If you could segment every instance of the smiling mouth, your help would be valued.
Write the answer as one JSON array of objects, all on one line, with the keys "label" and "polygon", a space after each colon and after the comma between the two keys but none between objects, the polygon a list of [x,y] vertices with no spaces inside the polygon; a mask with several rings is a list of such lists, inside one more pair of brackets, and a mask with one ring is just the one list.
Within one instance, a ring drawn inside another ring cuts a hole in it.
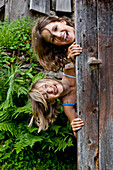
[{"label": "smiling mouth", "polygon": [[65,33],[63,39],[65,41],[69,41],[70,37],[68,31],[65,31]]}]

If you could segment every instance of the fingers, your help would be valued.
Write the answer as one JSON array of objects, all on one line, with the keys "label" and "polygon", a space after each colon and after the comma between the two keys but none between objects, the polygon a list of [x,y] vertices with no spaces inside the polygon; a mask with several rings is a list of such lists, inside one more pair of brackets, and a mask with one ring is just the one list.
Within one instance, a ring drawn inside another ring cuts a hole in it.
[{"label": "fingers", "polygon": [[82,52],[82,47],[81,49],[80,45],[76,44],[75,45],[73,44],[68,48],[69,52],[74,50],[78,50],[78,51]]},{"label": "fingers", "polygon": [[82,50],[82,49],[79,44],[77,44],[74,42],[73,44],[69,46],[68,50],[72,50],[74,48],[81,50]]},{"label": "fingers", "polygon": [[68,58],[70,58],[74,59],[74,56],[80,55],[81,51],[82,53],[82,48],[79,46],[81,45],[79,45],[74,42],[68,49]]},{"label": "fingers", "polygon": [[73,119],[73,121],[71,123],[72,128],[74,132],[81,129],[82,125],[83,127],[84,125],[83,121],[79,118],[75,118],[77,119]]},{"label": "fingers", "polygon": [[72,128],[72,129],[74,132],[80,130],[82,128],[80,127],[75,127],[77,128]]},{"label": "fingers", "polygon": [[75,131],[74,133],[75,139],[77,137],[77,133]]}]

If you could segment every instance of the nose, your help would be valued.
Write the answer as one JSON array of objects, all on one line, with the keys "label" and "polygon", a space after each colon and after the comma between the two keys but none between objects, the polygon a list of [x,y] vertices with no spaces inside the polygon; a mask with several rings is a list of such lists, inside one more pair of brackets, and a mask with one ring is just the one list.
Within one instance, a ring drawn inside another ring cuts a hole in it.
[{"label": "nose", "polygon": [[62,37],[62,33],[57,31],[58,32],[55,32],[53,33],[54,37],[58,38],[59,39],[63,38]]},{"label": "nose", "polygon": [[52,87],[48,87],[47,90],[48,93],[53,93],[53,88]]}]

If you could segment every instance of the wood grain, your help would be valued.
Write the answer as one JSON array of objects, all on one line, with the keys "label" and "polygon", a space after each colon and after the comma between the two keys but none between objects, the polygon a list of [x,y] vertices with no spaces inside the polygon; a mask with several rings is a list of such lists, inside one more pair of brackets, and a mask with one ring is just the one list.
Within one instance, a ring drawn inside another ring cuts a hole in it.
[{"label": "wood grain", "polygon": [[96,1],[91,1],[85,0],[81,1],[77,0],[75,2],[75,18],[76,42],[82,46],[83,50],[83,51],[81,55],[77,57],[76,68],[77,68],[76,73],[77,71],[77,97],[78,103],[77,101],[78,117],[79,117],[83,120],[85,125],[78,133],[77,145],[78,153],[78,161],[77,170],[91,170],[98,169],[98,117],[99,109],[98,105],[99,101],[99,69],[92,69],[88,63],[89,57],[93,57],[97,58],[98,51],[97,44],[97,35],[98,37],[97,30],[97,15]]},{"label": "wood grain", "polygon": [[50,0],[30,0],[30,9],[34,10],[38,12],[40,12],[46,14],[50,14]]},{"label": "wood grain", "polygon": [[99,169],[105,170],[109,170],[113,169],[113,1],[107,1],[107,2],[100,0],[102,1],[98,1],[98,14],[97,18],[98,26],[98,46],[99,58],[102,59],[102,66],[100,70],[100,107],[99,126]]},{"label": "wood grain", "polygon": [[[85,124],[85,125],[78,133],[77,145],[78,151],[78,166],[77,170],[109,170],[113,169],[113,1],[111,0],[86,0],[78,1],[80,0],[75,0],[75,26],[76,42],[82,46],[83,50],[82,54],[76,58],[77,85],[77,89],[78,117],[81,117]],[[102,65],[98,65],[92,69],[87,61],[89,61],[90,57],[94,57],[102,61]]]}]

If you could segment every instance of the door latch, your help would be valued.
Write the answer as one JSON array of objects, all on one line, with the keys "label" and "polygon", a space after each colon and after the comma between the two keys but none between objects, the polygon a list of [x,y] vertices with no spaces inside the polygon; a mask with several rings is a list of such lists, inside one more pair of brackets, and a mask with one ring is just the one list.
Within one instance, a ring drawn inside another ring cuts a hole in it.
[{"label": "door latch", "polygon": [[89,57],[88,63],[91,67],[93,69],[97,69],[100,64],[102,64],[102,60],[100,59],[94,58],[96,57],[91,57],[90,59]]}]

